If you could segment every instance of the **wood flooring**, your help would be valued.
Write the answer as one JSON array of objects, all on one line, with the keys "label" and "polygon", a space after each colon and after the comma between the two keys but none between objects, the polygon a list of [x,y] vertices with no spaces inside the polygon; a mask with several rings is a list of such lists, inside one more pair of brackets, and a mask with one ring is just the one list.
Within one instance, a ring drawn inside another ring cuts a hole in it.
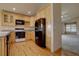
[{"label": "wood flooring", "polygon": [[[55,53],[51,53],[51,51],[50,50],[46,48],[42,48],[35,44],[35,42],[31,40],[28,41],[24,42],[22,42],[14,43],[10,44],[9,52],[9,56],[79,56],[79,54],[74,53],[70,51],[62,49],[61,51],[61,49],[59,50]],[[61,52],[62,52],[62,53],[61,54]]]},{"label": "wood flooring", "polygon": [[9,51],[9,55],[12,56],[51,56],[51,52],[46,48],[42,48],[37,45],[32,41],[28,41],[26,42],[22,42],[11,44]]}]

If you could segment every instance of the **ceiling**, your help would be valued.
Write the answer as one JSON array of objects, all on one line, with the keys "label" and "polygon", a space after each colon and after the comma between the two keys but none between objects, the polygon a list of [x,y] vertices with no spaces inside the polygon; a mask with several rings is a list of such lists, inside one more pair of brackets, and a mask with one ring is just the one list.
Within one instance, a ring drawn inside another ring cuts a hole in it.
[{"label": "ceiling", "polygon": [[[48,5],[47,3],[0,3],[0,10],[4,9],[4,10],[8,11],[22,14],[30,16],[35,15],[39,8],[40,9],[42,7],[44,7]],[[14,10],[13,11],[13,9],[14,9]]]},{"label": "ceiling", "polygon": [[73,19],[79,17],[79,4],[77,3],[64,3],[63,2],[62,7],[61,11],[62,9],[61,14],[62,21],[72,20]]}]

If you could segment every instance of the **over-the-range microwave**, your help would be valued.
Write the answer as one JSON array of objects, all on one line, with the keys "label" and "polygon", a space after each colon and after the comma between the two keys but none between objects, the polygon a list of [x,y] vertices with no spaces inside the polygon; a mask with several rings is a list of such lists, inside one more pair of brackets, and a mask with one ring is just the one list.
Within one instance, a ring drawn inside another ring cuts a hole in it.
[{"label": "over-the-range microwave", "polygon": [[25,23],[25,21],[23,20],[16,19],[16,23],[15,21],[16,25],[24,25]]}]

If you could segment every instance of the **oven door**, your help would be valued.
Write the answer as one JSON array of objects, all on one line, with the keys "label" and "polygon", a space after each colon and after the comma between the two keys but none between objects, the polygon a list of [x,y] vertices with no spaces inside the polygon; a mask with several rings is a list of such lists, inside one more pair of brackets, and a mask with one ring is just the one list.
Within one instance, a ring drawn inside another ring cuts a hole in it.
[{"label": "oven door", "polygon": [[25,38],[25,32],[23,31],[21,32],[16,32],[16,39],[20,39]]}]

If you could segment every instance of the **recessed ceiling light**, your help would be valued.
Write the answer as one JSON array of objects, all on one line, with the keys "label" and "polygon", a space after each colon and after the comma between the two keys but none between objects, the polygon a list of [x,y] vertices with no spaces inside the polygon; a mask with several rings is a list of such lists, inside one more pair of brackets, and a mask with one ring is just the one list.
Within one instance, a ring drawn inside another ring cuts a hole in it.
[{"label": "recessed ceiling light", "polygon": [[64,16],[61,16],[62,19]]},{"label": "recessed ceiling light", "polygon": [[50,23],[48,26],[48,29],[52,28],[51,27]]},{"label": "recessed ceiling light", "polygon": [[17,10],[15,9],[17,8],[13,8],[13,11]]},{"label": "recessed ceiling light", "polygon": [[29,14],[31,14],[31,11],[26,12]]}]

